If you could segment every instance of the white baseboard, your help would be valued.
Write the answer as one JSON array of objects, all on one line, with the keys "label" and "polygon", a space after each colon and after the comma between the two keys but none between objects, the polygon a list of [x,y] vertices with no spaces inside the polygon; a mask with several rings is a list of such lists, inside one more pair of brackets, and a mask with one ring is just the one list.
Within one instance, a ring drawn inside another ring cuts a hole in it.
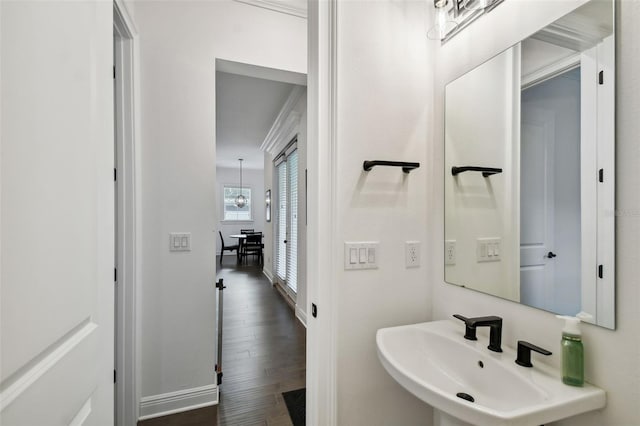
[{"label": "white baseboard", "polygon": [[303,325],[306,329],[307,327],[307,316],[306,312],[302,310],[299,306],[296,306],[295,311],[296,316]]},{"label": "white baseboard", "polygon": [[263,275],[269,280],[269,282],[273,285],[275,281],[274,280],[275,277],[273,276],[272,272],[268,270],[263,268],[262,273],[263,271]]},{"label": "white baseboard", "polygon": [[205,386],[152,396],[142,397],[140,404],[140,416],[139,421],[168,415],[218,404],[218,390],[217,385],[214,384]]}]

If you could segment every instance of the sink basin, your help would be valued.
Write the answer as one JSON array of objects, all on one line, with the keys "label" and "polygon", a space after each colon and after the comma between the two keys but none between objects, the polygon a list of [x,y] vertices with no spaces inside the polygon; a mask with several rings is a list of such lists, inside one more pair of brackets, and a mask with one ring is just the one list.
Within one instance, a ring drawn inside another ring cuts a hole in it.
[{"label": "sink basin", "polygon": [[436,409],[465,422],[480,426],[514,425],[523,426],[527,425],[536,426],[604,407],[606,402],[605,391],[585,383],[585,387],[573,387],[562,384],[560,372],[534,359],[534,368],[526,368],[515,364],[516,355],[515,350],[503,346],[502,354],[487,350],[488,339],[480,335],[477,341],[464,340],[464,325],[456,321],[444,320],[381,329],[377,331],[376,340],[379,359],[388,373],[407,390]]}]

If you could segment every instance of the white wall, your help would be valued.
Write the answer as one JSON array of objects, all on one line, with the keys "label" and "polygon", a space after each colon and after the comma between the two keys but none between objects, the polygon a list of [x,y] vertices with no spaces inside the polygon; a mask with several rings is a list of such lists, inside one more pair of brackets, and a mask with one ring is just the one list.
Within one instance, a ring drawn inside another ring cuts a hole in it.
[{"label": "white wall", "polygon": [[[228,1],[171,1],[134,3],[135,17],[140,36],[141,73],[142,227],[142,305],[141,322],[142,396],[147,397],[214,384],[215,344],[215,294],[214,290],[217,216],[215,168],[215,62],[217,58],[306,73],[306,20],[237,2]],[[168,234],[175,231],[192,233],[192,252],[169,253]]]},{"label": "white wall", "polygon": [[266,151],[264,154],[264,179],[265,191],[271,190],[271,222],[265,222],[265,228],[263,233],[264,243],[264,261],[263,270],[266,276],[273,282],[275,268],[274,263],[274,247],[275,223],[274,206],[276,205],[275,200],[275,189],[273,160],[273,156]]},{"label": "white wall", "polygon": [[[230,168],[216,167],[217,194],[218,222],[215,230],[216,244],[216,255],[220,254],[221,246],[218,231],[222,231],[225,240],[225,244],[230,245],[238,244],[238,239],[230,238],[229,235],[235,234],[239,234],[241,229],[253,229],[258,232],[264,232],[268,225],[265,221],[265,190],[264,171],[261,169],[243,169],[243,189],[248,187],[252,189],[252,221],[243,221],[239,222],[223,221],[223,208],[222,204],[223,190],[224,185],[232,185],[239,186],[239,168]],[[224,256],[231,256],[235,257],[236,253],[227,251]]]},{"label": "white wall", "polygon": [[[425,321],[430,317],[429,287],[426,283],[426,239],[441,239],[441,234],[429,234],[426,230],[427,204],[425,181],[429,169],[427,151],[431,128],[432,71],[433,57],[426,35],[426,4],[418,1],[368,1],[364,2],[337,2],[337,135],[337,145],[335,169],[335,234],[339,240],[333,248],[335,263],[335,282],[318,284],[333,286],[335,307],[319,305],[319,317],[333,309],[336,334],[337,425],[407,425],[430,424],[431,409],[402,388],[385,372],[376,355],[375,334],[379,328]],[[379,241],[378,270],[343,271],[343,241]],[[361,167],[364,160],[418,161],[423,166],[407,175],[400,168],[378,167],[366,173]],[[405,269],[404,244],[408,240],[422,241],[421,268]]]},{"label": "white wall", "polygon": [[295,109],[301,113],[300,120],[297,145],[299,154],[298,175],[298,238],[297,281],[296,308],[296,315],[306,326],[307,316],[307,302],[308,298],[307,283],[307,225],[306,221],[307,215],[307,198],[305,169],[307,169],[307,142],[308,138],[307,131],[307,95],[302,96]]},{"label": "white wall", "polygon": [[[513,300],[519,300],[519,183],[520,127],[518,122],[520,95],[520,48],[515,47],[500,54],[447,85],[446,91],[445,172],[445,241],[455,241],[456,262],[445,267],[445,281]],[[477,239],[500,238],[500,261],[482,262],[477,261]],[[455,166],[478,166],[503,169],[502,173],[484,177],[478,172],[469,171],[453,176],[450,171]]]},{"label": "white wall", "polygon": [[[619,8],[617,26],[617,114],[616,167],[617,192],[616,259],[617,329],[614,331],[584,324],[586,379],[607,391],[607,408],[557,423],[564,425],[599,426],[625,426],[637,424],[640,414],[638,377],[640,377],[640,312],[637,307],[640,299],[640,251],[640,189],[636,173],[640,166],[640,154],[637,141],[640,126],[637,117],[640,112],[640,82],[637,77],[640,73],[640,60],[637,54],[637,44],[640,39],[640,2],[619,1],[615,4]],[[580,1],[550,1],[510,0],[476,22],[437,51],[436,104],[435,126],[428,159],[428,196],[434,213],[429,216],[429,234],[434,236],[429,246],[433,255],[430,259],[428,277],[434,288],[434,319],[448,318],[455,313],[470,315],[496,314],[504,317],[503,344],[514,347],[517,339],[527,340],[553,351],[553,356],[538,361],[559,365],[561,323],[551,314],[446,284],[443,280],[443,257],[440,238],[443,228],[443,213],[441,208],[443,173],[443,89],[445,84],[473,67],[551,22],[584,2]]]}]

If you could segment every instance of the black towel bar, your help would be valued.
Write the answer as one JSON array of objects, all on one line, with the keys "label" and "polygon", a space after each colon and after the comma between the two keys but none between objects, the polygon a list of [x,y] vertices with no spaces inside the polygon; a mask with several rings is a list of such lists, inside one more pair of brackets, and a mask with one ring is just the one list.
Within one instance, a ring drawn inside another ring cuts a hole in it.
[{"label": "black towel bar", "polygon": [[460,173],[468,171],[475,171],[482,172],[483,177],[487,177],[496,174],[502,173],[502,168],[492,168],[476,166],[453,166],[451,170],[452,175],[455,176]]},{"label": "black towel bar", "polygon": [[370,171],[373,167],[378,166],[386,166],[401,167],[404,173],[409,173],[410,171],[420,167],[420,163],[416,162],[406,162],[392,161],[372,160],[364,161],[363,166],[364,171]]}]

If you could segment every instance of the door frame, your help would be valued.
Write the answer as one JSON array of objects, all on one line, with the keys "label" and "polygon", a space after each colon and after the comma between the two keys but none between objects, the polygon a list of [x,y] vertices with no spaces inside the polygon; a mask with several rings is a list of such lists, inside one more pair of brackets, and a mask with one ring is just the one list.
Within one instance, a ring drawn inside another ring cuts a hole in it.
[{"label": "door frame", "polygon": [[338,0],[308,1],[308,78],[307,99],[308,119],[307,160],[308,180],[307,209],[307,312],[311,314],[307,321],[307,376],[306,420],[309,426],[333,426],[337,424],[337,302],[338,285],[337,272],[341,265],[341,253],[333,248],[340,246],[337,229],[338,157],[337,125],[338,53],[337,39],[338,15]]},{"label": "door frame", "polygon": [[114,140],[116,152],[116,161],[117,211],[116,259],[118,264],[116,291],[115,342],[115,366],[117,378],[115,385],[115,424],[121,426],[136,425],[139,415],[140,388],[139,325],[138,316],[140,300],[139,289],[140,278],[137,263],[140,259],[139,234],[139,188],[140,158],[136,145],[139,140],[138,116],[139,82],[139,51],[137,30],[123,0],[113,0],[114,57],[115,63],[114,75],[116,91],[119,95],[119,101],[114,100],[114,119],[118,124]]}]

